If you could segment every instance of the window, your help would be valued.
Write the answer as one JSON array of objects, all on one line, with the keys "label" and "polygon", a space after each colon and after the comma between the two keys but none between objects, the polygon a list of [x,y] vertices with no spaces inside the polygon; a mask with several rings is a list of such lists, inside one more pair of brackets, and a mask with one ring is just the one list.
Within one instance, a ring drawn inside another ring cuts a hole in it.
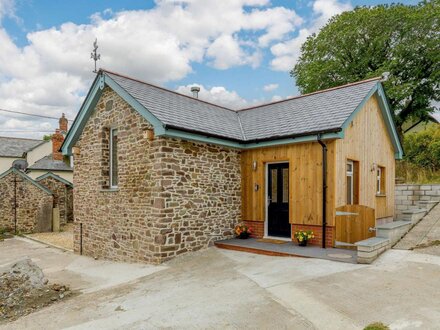
[{"label": "window", "polygon": [[359,204],[359,162],[351,160],[347,160],[346,167],[346,198],[347,204]]},{"label": "window", "polygon": [[384,195],[385,193],[385,168],[380,166],[378,166],[376,172],[376,194],[379,195]]},{"label": "window", "polygon": [[346,176],[347,196],[347,204],[353,204],[353,170],[354,166],[353,161],[348,161],[347,164]]},{"label": "window", "polygon": [[118,151],[118,140],[117,138],[118,134],[118,130],[113,128],[111,129],[110,130],[110,188],[117,188],[118,186],[118,155],[117,157]]}]

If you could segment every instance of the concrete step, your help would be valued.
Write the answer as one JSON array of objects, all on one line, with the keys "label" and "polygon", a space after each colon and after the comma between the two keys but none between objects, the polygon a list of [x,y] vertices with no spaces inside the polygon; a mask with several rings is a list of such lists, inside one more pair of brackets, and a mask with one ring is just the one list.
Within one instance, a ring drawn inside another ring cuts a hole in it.
[{"label": "concrete step", "polygon": [[355,243],[356,247],[357,245],[357,250],[358,254],[357,259],[358,263],[369,264],[373,262],[378,256],[386,250],[390,248],[391,246],[390,240],[386,238],[376,237],[367,239]]},{"label": "concrete step", "polygon": [[436,201],[418,201],[419,207],[423,209],[427,209],[428,212],[433,208],[440,202]]},{"label": "concrete step", "polygon": [[412,209],[404,211],[402,211],[402,220],[404,220],[411,221],[413,225],[414,225],[420,221],[426,214],[428,211],[427,209],[423,209],[420,208],[416,209]]},{"label": "concrete step", "polygon": [[376,226],[376,237],[384,238],[389,239],[391,246],[398,242],[410,229],[412,226],[412,222],[408,220],[398,220],[391,222]]}]

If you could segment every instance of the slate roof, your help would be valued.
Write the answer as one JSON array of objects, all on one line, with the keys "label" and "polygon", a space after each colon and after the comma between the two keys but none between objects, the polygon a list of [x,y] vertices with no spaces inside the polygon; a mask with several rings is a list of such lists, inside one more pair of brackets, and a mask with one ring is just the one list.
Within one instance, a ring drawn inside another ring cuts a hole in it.
[{"label": "slate roof", "polygon": [[0,137],[0,156],[7,157],[22,157],[24,153],[28,151],[45,142],[45,141],[41,140],[9,137]]},{"label": "slate roof", "polygon": [[352,114],[378,82],[378,79],[371,79],[280,101],[240,110],[234,110],[216,105],[162,88],[131,78],[107,71],[101,70],[148,110],[167,127],[190,131],[245,142],[301,135],[305,134],[331,131],[335,132],[341,129],[344,122]]},{"label": "slate roof", "polygon": [[237,115],[235,111],[197,99],[146,83],[106,71],[104,72],[155,116],[159,120],[166,125],[177,128],[181,128],[194,131],[209,133],[236,140],[242,140],[243,137]]},{"label": "slate roof", "polygon": [[28,170],[46,170],[51,171],[49,170],[56,171],[73,171],[73,168],[69,166],[69,165],[62,161],[57,160],[53,160],[52,155],[53,154],[51,154],[44,157],[37,161],[32,165],[28,167]]}]

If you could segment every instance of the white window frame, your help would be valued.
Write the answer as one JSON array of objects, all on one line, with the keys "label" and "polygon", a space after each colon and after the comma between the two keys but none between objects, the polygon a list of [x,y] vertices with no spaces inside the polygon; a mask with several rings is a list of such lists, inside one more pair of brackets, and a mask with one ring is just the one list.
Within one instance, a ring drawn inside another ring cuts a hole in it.
[{"label": "white window frame", "polygon": [[382,183],[382,167],[378,166],[376,172],[376,194],[378,194],[379,195],[383,193],[381,189]]},{"label": "white window frame", "polygon": [[[110,164],[109,176],[110,188],[115,189],[113,188],[118,188],[118,187],[117,183],[115,186],[113,183],[113,136],[118,136],[118,129],[116,128],[110,128],[109,137],[109,156],[110,160],[109,164]],[[115,134],[112,132],[116,131],[116,135],[112,135]]]},{"label": "white window frame", "polygon": [[[349,171],[346,167],[346,178],[348,177],[351,177],[350,183],[351,181],[350,194],[350,199],[349,201],[347,197],[347,204],[352,205],[350,204],[354,204],[354,166],[354,162],[350,160],[347,160],[346,166],[347,167],[348,167],[347,165],[351,165],[351,171]],[[346,179],[346,183],[347,183],[347,179]],[[348,189],[347,190],[348,192]]]}]

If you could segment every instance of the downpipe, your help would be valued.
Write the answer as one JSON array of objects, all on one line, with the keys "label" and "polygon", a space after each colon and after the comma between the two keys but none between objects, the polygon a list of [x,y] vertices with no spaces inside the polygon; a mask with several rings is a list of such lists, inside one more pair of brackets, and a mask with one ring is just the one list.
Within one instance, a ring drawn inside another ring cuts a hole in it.
[{"label": "downpipe", "polygon": [[326,213],[327,188],[327,146],[321,139],[321,135],[319,134],[317,138],[318,143],[321,145],[322,149],[322,176],[323,180],[322,184],[323,188],[322,201],[322,215],[323,213],[322,220],[322,248],[326,249],[326,228],[327,224]]}]

